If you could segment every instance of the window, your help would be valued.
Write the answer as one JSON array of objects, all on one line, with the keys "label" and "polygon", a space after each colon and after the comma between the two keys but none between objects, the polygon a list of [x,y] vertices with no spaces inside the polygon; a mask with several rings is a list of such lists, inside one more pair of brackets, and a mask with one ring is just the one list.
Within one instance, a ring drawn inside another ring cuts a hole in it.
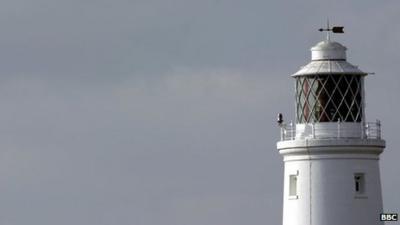
[{"label": "window", "polygon": [[346,122],[361,122],[363,105],[362,107],[362,82],[363,78],[359,75],[345,74],[318,74],[320,75],[300,76],[296,78],[296,114],[297,122],[301,123],[324,122],[337,122],[338,120]]},{"label": "window", "polygon": [[365,192],[365,177],[363,173],[355,173],[354,176],[354,188],[356,195],[363,195]]},{"label": "window", "polygon": [[290,175],[289,178],[289,197],[292,198],[297,198],[297,175]]}]

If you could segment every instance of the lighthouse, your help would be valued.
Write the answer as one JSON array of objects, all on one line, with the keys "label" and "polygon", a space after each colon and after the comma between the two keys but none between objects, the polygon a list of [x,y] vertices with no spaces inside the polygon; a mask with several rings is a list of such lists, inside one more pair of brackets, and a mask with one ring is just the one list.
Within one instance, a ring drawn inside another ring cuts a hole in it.
[{"label": "lighthouse", "polygon": [[283,215],[283,225],[383,225],[379,217],[382,212],[382,198],[379,165],[379,156],[385,148],[385,142],[381,137],[381,128],[380,121],[367,122],[365,110],[365,96],[364,81],[368,74],[347,61],[346,52],[347,48],[343,45],[331,40],[329,32],[343,32],[343,27],[334,27],[330,30],[329,25],[327,29],[319,29],[328,33],[326,40],[321,41],[311,48],[311,61],[292,75],[295,83],[295,122],[287,122],[281,114],[277,115],[281,136],[277,146],[279,153],[283,156],[284,166]]}]

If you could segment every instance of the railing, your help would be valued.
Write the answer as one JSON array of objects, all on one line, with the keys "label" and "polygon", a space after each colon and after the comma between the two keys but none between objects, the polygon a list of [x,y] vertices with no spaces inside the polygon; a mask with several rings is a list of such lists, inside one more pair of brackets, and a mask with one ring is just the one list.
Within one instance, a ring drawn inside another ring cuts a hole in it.
[{"label": "railing", "polygon": [[297,125],[291,122],[288,124],[281,124],[281,141],[291,140],[312,139],[343,139],[347,138],[370,139],[381,139],[381,124],[379,120],[375,122],[359,123],[347,123],[339,122],[335,123],[297,124]]},{"label": "railing", "polygon": [[379,120],[375,121],[377,122],[369,122],[365,124],[365,129],[364,129],[366,137],[369,139],[381,139],[381,124]]},{"label": "railing", "polygon": [[290,124],[286,124],[284,123],[280,125],[280,139],[281,141],[290,140],[294,140],[296,135],[296,127],[293,123],[293,122],[288,123]]}]

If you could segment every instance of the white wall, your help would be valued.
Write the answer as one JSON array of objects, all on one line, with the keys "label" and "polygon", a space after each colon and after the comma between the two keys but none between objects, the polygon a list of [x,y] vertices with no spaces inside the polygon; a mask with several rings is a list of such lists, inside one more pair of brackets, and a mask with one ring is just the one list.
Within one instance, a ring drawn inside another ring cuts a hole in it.
[{"label": "white wall", "polygon": [[[326,225],[352,225],[356,224],[369,225],[384,224],[379,219],[379,215],[382,211],[382,201],[378,159],[373,159],[367,154],[324,154],[320,155],[313,155],[311,160],[304,159],[289,161],[285,161],[284,186],[284,202],[283,225],[307,225],[311,224]],[[354,182],[354,173],[365,173],[365,195],[360,196],[355,193]],[[289,175],[297,173],[298,170],[298,199],[289,199]]]}]

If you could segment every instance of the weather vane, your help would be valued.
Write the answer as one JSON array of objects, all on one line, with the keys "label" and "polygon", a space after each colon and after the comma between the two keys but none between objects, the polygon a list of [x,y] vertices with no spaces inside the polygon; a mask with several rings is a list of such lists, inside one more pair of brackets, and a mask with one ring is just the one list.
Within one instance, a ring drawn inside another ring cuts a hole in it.
[{"label": "weather vane", "polygon": [[326,31],[327,33],[327,38],[328,42],[330,39],[330,32],[335,33],[344,33],[343,29],[345,28],[342,26],[334,26],[331,28],[330,29],[329,20],[327,20],[327,28],[321,28],[317,30],[321,32]]}]

